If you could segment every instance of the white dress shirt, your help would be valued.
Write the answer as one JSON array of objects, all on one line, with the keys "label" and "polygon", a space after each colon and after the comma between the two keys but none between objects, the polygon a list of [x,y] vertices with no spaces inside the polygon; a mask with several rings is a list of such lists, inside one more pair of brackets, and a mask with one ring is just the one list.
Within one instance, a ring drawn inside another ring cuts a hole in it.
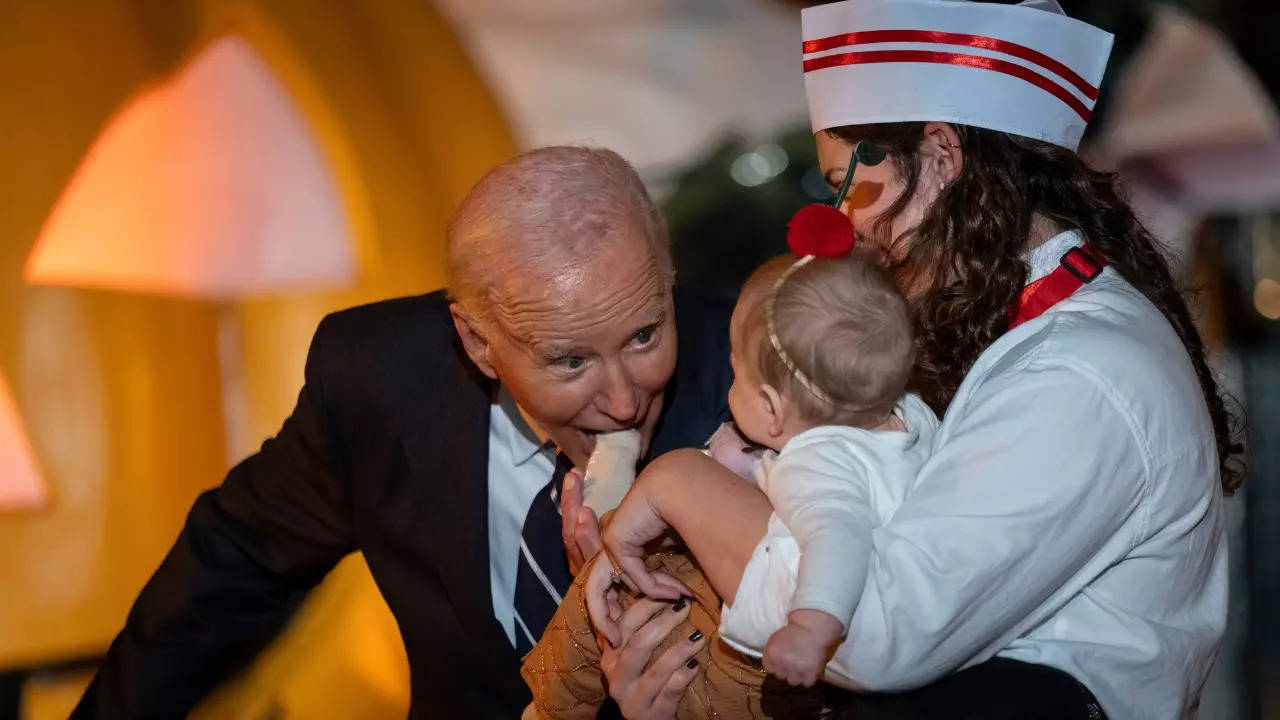
[{"label": "white dress shirt", "polygon": [[[514,596],[518,556],[524,523],[534,497],[548,484],[555,469],[555,446],[542,443],[524,419],[510,394],[500,385],[497,396],[491,406],[490,419],[487,481],[488,485],[488,527],[491,588],[494,616],[503,627],[509,640],[515,645],[515,631],[526,632],[524,628],[517,629],[514,610]],[[530,643],[536,643],[538,637],[530,635]]]},{"label": "white dress shirt", "polygon": [[915,395],[906,395],[894,410],[906,429],[874,431],[840,425],[821,425],[794,436],[779,452],[767,451],[756,465],[756,481],[775,511],[766,531],[745,568],[733,604],[723,607],[720,628],[721,638],[740,651],[758,657],[770,636],[780,628],[766,621],[779,613],[803,608],[823,611],[838,619],[846,630],[865,583],[873,529],[887,521],[904,499],[928,457],[939,422],[929,407]]},{"label": "white dress shirt", "polygon": [[[1188,718],[1220,647],[1227,611],[1227,554],[1215,439],[1201,390],[1186,350],[1159,311],[1111,268],[1069,298],[1000,338],[982,354],[961,385],[942,422],[933,451],[907,498],[890,521],[872,532],[873,548],[867,580],[845,640],[828,667],[864,689],[890,691],[919,687],[996,655],[1060,668],[1084,682],[1112,718]],[[1081,236],[1070,231],[1054,237],[1027,257],[1031,281],[1047,275]]]}]

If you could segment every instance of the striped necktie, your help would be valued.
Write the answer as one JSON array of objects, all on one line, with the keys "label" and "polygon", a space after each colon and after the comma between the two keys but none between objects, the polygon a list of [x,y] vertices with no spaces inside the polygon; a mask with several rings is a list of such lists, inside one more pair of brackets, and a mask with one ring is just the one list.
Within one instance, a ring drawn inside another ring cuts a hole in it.
[{"label": "striped necktie", "polygon": [[521,657],[531,649],[550,621],[572,581],[561,533],[559,498],[564,476],[573,463],[561,452],[557,457],[556,467],[550,482],[534,497],[524,523],[519,551],[514,598],[516,651]]}]

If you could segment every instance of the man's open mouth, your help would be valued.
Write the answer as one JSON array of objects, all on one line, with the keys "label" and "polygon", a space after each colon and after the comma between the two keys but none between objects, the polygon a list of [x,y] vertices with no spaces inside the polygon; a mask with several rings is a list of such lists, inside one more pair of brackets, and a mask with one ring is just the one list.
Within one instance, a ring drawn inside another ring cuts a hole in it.
[{"label": "man's open mouth", "polygon": [[602,431],[595,430],[579,429],[578,431],[582,438],[584,446],[588,454],[594,452],[598,436],[600,435]]},{"label": "man's open mouth", "polygon": [[640,429],[643,425],[643,418],[636,425],[626,428],[620,428],[608,430],[598,430],[582,428],[575,428],[582,440],[584,446],[588,454],[594,452],[597,442],[598,437],[602,434],[630,429]]}]

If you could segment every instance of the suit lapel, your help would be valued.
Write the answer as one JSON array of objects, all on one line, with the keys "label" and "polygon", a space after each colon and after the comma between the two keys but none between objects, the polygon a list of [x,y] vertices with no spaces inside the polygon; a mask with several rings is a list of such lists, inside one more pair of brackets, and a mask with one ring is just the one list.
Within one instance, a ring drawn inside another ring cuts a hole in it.
[{"label": "suit lapel", "polygon": [[429,550],[445,592],[466,636],[476,641],[471,645],[473,659],[493,682],[520,693],[524,687],[518,674],[519,661],[501,625],[494,619],[490,579],[488,521],[488,467],[489,412],[493,383],[478,373],[464,356],[451,325],[444,328],[450,341],[423,358],[416,394],[405,405],[414,409],[404,427],[406,444],[405,451],[431,527],[423,530],[431,539]]}]

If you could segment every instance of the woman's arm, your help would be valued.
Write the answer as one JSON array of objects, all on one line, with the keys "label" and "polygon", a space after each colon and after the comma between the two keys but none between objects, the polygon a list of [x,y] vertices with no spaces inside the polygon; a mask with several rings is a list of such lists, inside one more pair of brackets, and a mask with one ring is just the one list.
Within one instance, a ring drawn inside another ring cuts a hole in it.
[{"label": "woman's arm", "polygon": [[829,668],[848,678],[851,687],[880,691],[897,691],[924,686],[971,663],[986,660],[1078,595],[1090,579],[1100,575],[1125,557],[1139,539],[1124,529],[1127,519],[1150,512],[1148,463],[1153,461],[1138,433],[1138,420],[1111,392],[1105,381],[1074,368],[1034,366],[1025,371],[987,380],[980,397],[968,402],[940,440],[910,494],[888,523],[872,532],[873,547],[867,583],[843,644],[838,649]]}]

